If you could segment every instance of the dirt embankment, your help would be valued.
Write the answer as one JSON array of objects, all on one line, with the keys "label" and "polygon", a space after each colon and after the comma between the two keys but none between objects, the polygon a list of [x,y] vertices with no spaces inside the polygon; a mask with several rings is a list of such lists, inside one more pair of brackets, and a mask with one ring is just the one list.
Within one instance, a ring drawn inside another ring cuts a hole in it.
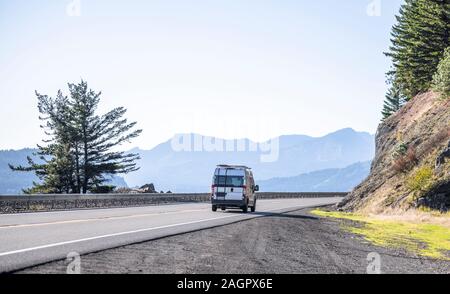
[{"label": "dirt embankment", "polygon": [[450,210],[450,99],[445,100],[441,99],[433,91],[417,96],[405,105],[400,111],[389,118],[379,126],[376,136],[376,154],[371,169],[370,176],[350,193],[348,197],[340,204],[340,208],[347,211],[356,211],[361,213],[386,214],[403,213],[408,210],[419,208],[423,210],[431,209],[445,211]]}]

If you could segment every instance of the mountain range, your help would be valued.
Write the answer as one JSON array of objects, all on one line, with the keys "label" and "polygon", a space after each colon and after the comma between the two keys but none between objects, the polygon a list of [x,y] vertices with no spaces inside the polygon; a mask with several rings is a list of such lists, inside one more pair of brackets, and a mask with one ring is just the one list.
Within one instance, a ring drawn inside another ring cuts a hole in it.
[{"label": "mountain range", "polygon": [[[27,166],[27,156],[33,157],[33,153],[37,151],[36,149],[26,148],[25,149],[15,150],[0,150],[0,194],[21,194],[23,189],[30,188],[33,184],[33,182],[37,182],[40,180],[32,172],[12,172],[7,164]],[[109,180],[108,184],[120,187],[127,187],[127,185],[123,178],[119,176],[111,176]]]},{"label": "mountain range", "polygon": [[[139,171],[113,178],[109,184],[120,186],[141,186],[147,183],[154,183],[157,190],[169,190],[173,192],[208,192],[213,172],[217,164],[235,164],[246,165],[252,168],[256,180],[265,191],[346,191],[352,188],[368,175],[369,162],[374,156],[374,136],[368,133],[355,131],[348,128],[320,137],[313,137],[302,135],[292,135],[282,136],[260,143],[248,139],[234,140],[227,140],[194,134],[179,134],[149,150],[135,148],[129,152],[139,153],[142,158],[138,161]],[[31,173],[12,172],[8,167],[8,163],[15,164],[26,164],[26,156],[33,154],[34,149],[0,151],[0,194],[11,194],[20,193],[23,188],[30,187],[37,178]]]},{"label": "mountain range", "polygon": [[[357,132],[352,129],[346,128],[322,137],[313,137],[302,135],[291,135],[278,137],[261,144],[246,139],[238,140],[226,140],[193,134],[186,134],[178,135],[150,150],[136,149],[132,152],[138,152],[142,158],[139,162],[140,170],[123,176],[130,186],[135,186],[150,182],[155,183],[158,190],[162,189],[177,192],[187,191],[194,192],[201,192],[208,191],[210,186],[213,172],[217,164],[239,164],[251,167],[257,181],[268,180],[274,178],[294,177],[303,174],[326,169],[338,169],[345,168],[355,163],[373,160],[375,147],[373,135],[363,132]],[[238,145],[244,148],[238,150]],[[216,151],[221,148],[226,151]],[[181,145],[188,148],[180,148]],[[195,144],[199,142],[204,144]]]},{"label": "mountain range", "polygon": [[347,167],[340,169],[336,168],[332,169],[328,169],[307,173],[293,177],[277,178],[259,181],[260,190],[266,192],[296,192],[300,191],[305,192],[349,192],[366,178],[370,174],[371,161],[367,161],[353,164]]}]

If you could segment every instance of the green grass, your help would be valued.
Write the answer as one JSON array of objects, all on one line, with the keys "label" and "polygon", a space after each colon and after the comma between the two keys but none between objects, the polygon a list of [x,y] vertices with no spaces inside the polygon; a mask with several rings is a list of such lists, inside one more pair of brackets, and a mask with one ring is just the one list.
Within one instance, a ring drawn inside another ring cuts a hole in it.
[{"label": "green grass", "polygon": [[332,218],[352,220],[360,223],[356,225],[344,225],[344,229],[356,234],[360,235],[375,245],[390,248],[402,248],[422,256],[439,259],[450,260],[450,228],[444,226],[433,224],[422,224],[407,222],[374,219],[372,218],[357,214],[341,212],[330,212],[316,209],[311,212],[319,216]]}]

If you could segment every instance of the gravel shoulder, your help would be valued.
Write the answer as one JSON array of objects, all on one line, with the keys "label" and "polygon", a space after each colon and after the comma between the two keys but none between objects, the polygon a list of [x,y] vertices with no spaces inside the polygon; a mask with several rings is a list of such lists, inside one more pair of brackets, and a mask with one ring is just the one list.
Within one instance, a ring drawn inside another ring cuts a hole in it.
[{"label": "gravel shoulder", "polygon": [[[267,216],[219,227],[116,248],[81,256],[81,271],[86,274],[95,273],[145,273],[158,274],[167,273],[190,274],[238,274],[243,273],[268,274],[277,273],[281,274],[302,273],[308,274],[329,273],[366,273],[368,264],[367,257],[369,253],[376,252],[381,256],[381,273],[450,273],[450,262],[418,257],[401,250],[378,247],[370,244],[361,237],[347,232],[341,229],[341,222],[337,220],[317,217],[310,214],[310,209],[302,209],[294,212]],[[52,273],[56,274],[65,273],[68,261],[57,261],[23,270],[17,273],[36,274]]]}]

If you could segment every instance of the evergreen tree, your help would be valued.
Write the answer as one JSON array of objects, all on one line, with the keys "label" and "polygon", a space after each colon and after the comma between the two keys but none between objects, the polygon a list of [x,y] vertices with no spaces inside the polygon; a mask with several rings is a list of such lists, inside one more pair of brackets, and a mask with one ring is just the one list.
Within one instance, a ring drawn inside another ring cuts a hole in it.
[{"label": "evergreen tree", "polygon": [[439,63],[437,71],[433,79],[433,90],[440,94],[441,99],[448,99],[450,96],[450,46],[446,51],[444,56],[440,63]]},{"label": "evergreen tree", "polygon": [[14,171],[34,171],[42,183],[34,183],[33,188],[23,191],[27,193],[86,193],[90,191],[98,191],[105,180],[104,176],[109,174],[126,173],[137,170],[135,161],[139,158],[138,154],[128,154],[118,151],[113,151],[116,147],[140,135],[141,130],[131,130],[136,126],[135,122],[129,123],[123,117],[126,111],[123,107],[116,108],[104,115],[98,116],[96,112],[101,94],[88,89],[87,83],[83,81],[78,84],[69,84],[70,98],[63,96],[61,90],[55,99],[36,93],[38,100],[39,118],[44,122],[41,127],[48,138],[44,140],[45,146],[38,145],[38,152],[34,155],[39,158],[39,163],[28,157],[28,166],[9,166]]},{"label": "evergreen tree", "polygon": [[42,140],[49,145],[45,146],[38,145],[38,151],[33,155],[39,159],[39,164],[29,156],[27,159],[29,167],[9,165],[12,170],[19,171],[34,171],[42,183],[34,183],[32,188],[24,190],[25,193],[69,193],[73,192],[70,144],[66,131],[66,122],[69,121],[69,111],[67,107],[68,98],[63,96],[60,90],[55,99],[36,93],[38,100],[38,109],[40,114],[39,119],[44,123],[40,126],[43,130],[48,139]]},{"label": "evergreen tree", "polygon": [[392,86],[386,95],[382,112],[383,117],[383,121],[389,117],[393,114],[395,113],[405,104],[406,100],[402,95],[400,91],[397,86]]},{"label": "evergreen tree", "polygon": [[392,58],[393,64],[393,68],[387,75],[398,85],[401,92],[408,100],[416,95],[429,89],[438,64],[443,55],[445,49],[449,46],[450,12],[450,0],[405,0],[405,4],[403,4],[397,17],[397,23],[392,30],[392,43],[386,55]]},{"label": "evergreen tree", "polygon": [[102,184],[105,180],[104,175],[108,174],[127,173],[137,170],[135,161],[140,157],[136,154],[127,154],[124,152],[112,151],[113,148],[140,135],[142,130],[130,131],[135,127],[136,122],[128,123],[127,119],[122,118],[126,112],[126,109],[122,107],[116,108],[101,116],[95,114],[99,103],[101,94],[88,89],[86,82],[83,81],[79,84],[69,84],[69,88],[72,98],[69,102],[70,108],[72,112],[73,124],[76,131],[74,135],[76,144],[75,149],[75,156],[78,163],[77,174],[80,179],[77,185],[83,194],[84,193]]}]

